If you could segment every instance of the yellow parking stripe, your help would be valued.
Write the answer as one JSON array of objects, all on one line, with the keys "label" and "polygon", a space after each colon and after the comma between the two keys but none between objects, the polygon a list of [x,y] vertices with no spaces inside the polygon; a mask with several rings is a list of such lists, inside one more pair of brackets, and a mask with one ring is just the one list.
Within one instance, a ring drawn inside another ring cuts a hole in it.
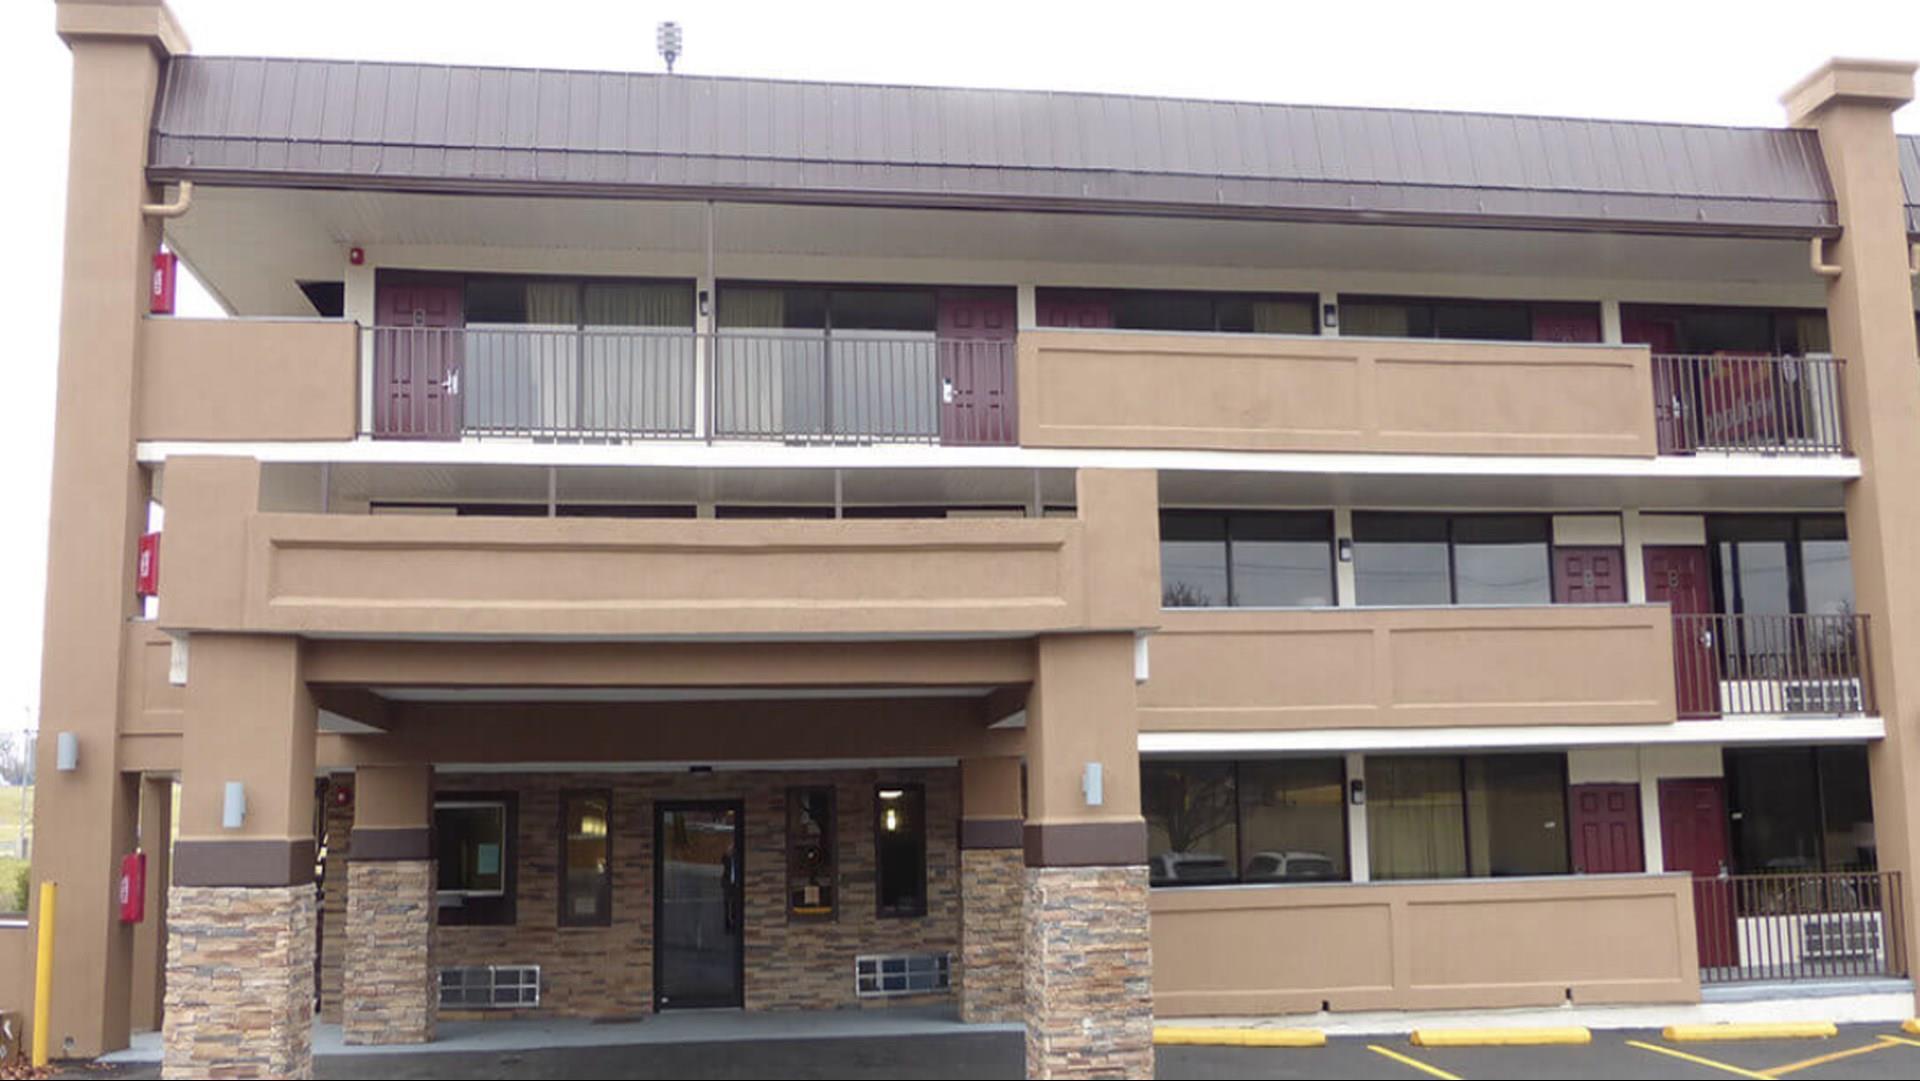
[{"label": "yellow parking stripe", "polygon": [[1881,1037],[1873,1043],[1766,1069],[1765,1074],[1775,1077],[1820,1065],[1857,1056],[1885,1050],[1898,1045],[1902,1042],[1888,1037]]},{"label": "yellow parking stripe", "polygon": [[1664,1055],[1699,1065],[1717,1069],[1742,1077],[1764,1081],[1772,1081],[1771,1075],[1669,1048],[1637,1041],[1629,1040],[1625,1045]]},{"label": "yellow parking stripe", "polygon": [[1379,1045],[1368,1045],[1369,1050],[1438,1079],[1442,1081],[1463,1081],[1458,1076]]},{"label": "yellow parking stripe", "polygon": [[1880,1039],[1896,1043],[1911,1046],[1920,1047],[1920,1041],[1918,1041],[1897,1036],[1883,1035]]}]

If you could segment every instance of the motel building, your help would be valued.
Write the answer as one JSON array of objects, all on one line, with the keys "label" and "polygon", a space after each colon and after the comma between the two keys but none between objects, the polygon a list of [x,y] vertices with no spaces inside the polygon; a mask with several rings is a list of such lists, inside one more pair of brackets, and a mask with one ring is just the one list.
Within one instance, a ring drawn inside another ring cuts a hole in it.
[{"label": "motel building", "polygon": [[[1920,383],[1915,331],[1920,141],[1892,127],[1915,90],[1913,64],[1836,60],[1786,89],[1778,127],[1749,128],[771,80],[197,55],[159,0],[57,0],[74,72],[34,878],[58,890],[46,1032],[54,1056],[92,1057],[159,1030],[169,1076],[308,1076],[315,1024],[339,1024],[348,1044],[431,1043],[438,1021],[625,1017],[692,1008],[795,1011],[945,1009],[966,1022],[1024,1022],[1029,1077],[1150,1076],[1154,1019],[1574,1004],[1677,1004],[1845,987],[1911,994],[1920,763]],[[38,906],[30,926],[0,928],[0,1009],[28,1009]],[[168,315],[177,266],[189,265],[234,318]],[[147,861],[141,918],[123,918],[118,875],[134,851]]]}]

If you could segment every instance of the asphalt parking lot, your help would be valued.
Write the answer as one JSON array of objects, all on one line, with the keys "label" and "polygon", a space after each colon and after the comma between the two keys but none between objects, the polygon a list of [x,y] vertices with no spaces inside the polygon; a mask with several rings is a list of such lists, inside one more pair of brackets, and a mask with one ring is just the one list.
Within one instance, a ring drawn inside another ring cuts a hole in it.
[{"label": "asphalt parking lot", "polygon": [[[1603,1078],[1607,1079],[1802,1078],[1811,1081],[1920,1077],[1920,1039],[1893,1025],[1844,1026],[1834,1038],[1675,1044],[1649,1031],[1601,1031],[1585,1046],[1427,1049],[1413,1046],[1406,1037],[1341,1037],[1315,1049],[1164,1047],[1158,1051],[1158,1077],[1172,1079],[1258,1078],[1461,1079]],[[982,1033],[888,1038],[776,1040],[537,1050],[487,1054],[437,1053],[322,1057],[317,1064],[317,1078],[491,1079],[654,1078],[1020,1078],[1024,1053],[1018,1034]],[[72,1077],[158,1078],[159,1068],[93,1069],[69,1073]]]}]

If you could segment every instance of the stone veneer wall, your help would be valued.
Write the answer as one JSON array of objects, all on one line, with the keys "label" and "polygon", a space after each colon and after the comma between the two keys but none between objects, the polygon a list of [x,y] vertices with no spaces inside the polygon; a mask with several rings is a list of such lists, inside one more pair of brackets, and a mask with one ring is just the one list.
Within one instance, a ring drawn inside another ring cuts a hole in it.
[{"label": "stone veneer wall", "polygon": [[1024,930],[1025,871],[1023,850],[1015,849],[969,849],[961,851],[961,1019],[969,1023],[1016,1022],[1022,1020],[1024,998],[1022,952]]},{"label": "stone veneer wall", "polygon": [[344,976],[344,1039],[347,1044],[372,1045],[414,1044],[432,1042],[438,1010],[438,972],[432,951],[437,920],[436,865],[432,860],[355,861],[350,864],[346,925],[347,961]]},{"label": "stone veneer wall", "polygon": [[1150,1078],[1154,1076],[1151,952],[1148,909],[1148,869],[1143,866],[1113,867],[1037,867],[1026,870],[1025,950],[1026,1074],[1027,1078]]},{"label": "stone veneer wall", "polygon": [[316,889],[308,884],[284,887],[172,887],[169,896],[168,976],[164,1014],[164,1078],[311,1078],[313,1069],[312,1050],[316,914]]},{"label": "stone veneer wall", "polygon": [[338,785],[352,786],[352,774],[334,774],[325,795],[325,827],[323,873],[319,894],[319,956],[320,1018],[333,1024],[342,1022],[341,1000],[346,949],[346,909],[349,843],[354,813],[352,800],[341,806],[333,797]]},{"label": "stone veneer wall", "polygon": [[[854,993],[854,958],[868,952],[942,951],[952,953],[959,981],[960,873],[957,842],[958,770],[948,769],[814,772],[437,775],[436,791],[443,796],[464,791],[516,791],[518,802],[516,923],[512,926],[439,926],[436,937],[437,965],[539,963],[543,971],[542,1012],[589,1016],[620,1016],[647,1012],[652,1008],[653,821],[655,800],[741,799],[745,815],[745,1006],[750,1009],[812,1009],[926,1003],[927,996],[860,1000]],[[613,912],[611,927],[558,926],[559,797],[567,789],[612,790]],[[925,784],[928,837],[928,911],[923,918],[878,918],[874,882],[874,787],[883,782]],[[789,786],[831,784],[836,791],[840,901],[835,921],[789,921],[784,904],[786,873],[786,796]]]}]

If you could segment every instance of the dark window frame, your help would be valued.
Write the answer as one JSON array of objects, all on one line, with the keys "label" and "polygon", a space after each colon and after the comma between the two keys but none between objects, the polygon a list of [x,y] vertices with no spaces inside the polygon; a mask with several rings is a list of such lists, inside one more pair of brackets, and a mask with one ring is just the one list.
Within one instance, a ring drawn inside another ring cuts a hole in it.
[{"label": "dark window frame", "polygon": [[1439,511],[1390,511],[1355,509],[1353,513],[1352,536],[1355,552],[1354,564],[1356,569],[1355,596],[1356,607],[1392,608],[1408,606],[1394,605],[1368,605],[1361,601],[1359,595],[1358,567],[1360,539],[1359,520],[1365,516],[1441,519],[1445,521],[1448,600],[1445,606],[1415,606],[1420,607],[1460,607],[1457,550],[1457,522],[1470,519],[1523,518],[1538,519],[1544,523],[1547,578],[1547,601],[1528,604],[1484,604],[1480,602],[1468,602],[1475,607],[1547,607],[1565,603],[1558,598],[1554,585],[1554,571],[1558,545],[1554,541],[1553,513],[1520,511],[1513,512],[1485,511],[1458,513]]},{"label": "dark window frame", "polygon": [[[1745,607],[1739,568],[1738,545],[1744,541],[1766,542],[1769,538],[1738,535],[1741,528],[1785,523],[1787,536],[1780,543],[1785,543],[1789,613],[1807,615],[1806,581],[1804,571],[1804,544],[1809,539],[1807,525],[1812,522],[1839,523],[1841,538],[1848,542],[1851,560],[1851,542],[1846,530],[1844,515],[1824,512],[1796,513],[1756,513],[1707,514],[1706,528],[1712,598],[1717,613],[1728,615],[1743,614]],[[1731,564],[1723,560],[1722,546],[1730,546]],[[1728,582],[1732,582],[1733,596],[1727,596]],[[1812,537],[1816,540],[1836,540],[1832,537]]]},{"label": "dark window frame", "polygon": [[[1345,755],[1314,754],[1260,758],[1143,759],[1140,766],[1143,770],[1152,765],[1228,765],[1231,770],[1230,777],[1233,790],[1234,860],[1230,877],[1214,881],[1181,883],[1149,880],[1153,889],[1185,889],[1221,885],[1241,885],[1265,887],[1291,887],[1353,882],[1352,839],[1353,822],[1348,794],[1351,777]],[[1250,854],[1247,850],[1244,805],[1241,798],[1243,769],[1246,765],[1288,760],[1297,760],[1338,763],[1340,771],[1340,794],[1341,848],[1340,852],[1341,876],[1333,879],[1291,881],[1247,878],[1244,871]]]},{"label": "dark window frame", "polygon": [[[1708,315],[1763,315],[1767,321],[1772,355],[1793,357],[1808,355],[1786,345],[1787,331],[1794,326],[1790,321],[1809,316],[1826,316],[1826,310],[1816,307],[1770,306],[1760,305],[1635,303],[1622,305],[1622,322],[1629,326],[1639,323],[1665,323],[1675,329],[1676,339],[1682,321],[1689,316]],[[1681,341],[1675,347],[1681,355],[1708,355],[1716,351],[1695,347]],[[1741,352],[1741,350],[1723,349],[1717,352]]]},{"label": "dark window frame", "polygon": [[[831,338],[835,330],[860,330],[864,328],[835,328],[833,324],[833,298],[835,293],[907,293],[924,294],[931,302],[932,320],[924,330],[902,329],[886,333],[937,335],[939,322],[941,292],[954,289],[977,289],[982,287],[962,287],[913,283],[798,281],[752,279],[720,279],[715,282],[713,289],[714,332],[722,334],[733,333],[751,334],[780,330],[818,330],[823,336]],[[728,290],[779,290],[785,292],[815,290],[821,293],[821,318],[819,327],[742,327],[724,325],[719,319],[723,294]]]},{"label": "dark window frame", "polygon": [[[1462,341],[1484,340],[1550,343],[1554,340],[1536,337],[1541,313],[1558,310],[1565,313],[1577,308],[1592,315],[1596,326],[1601,323],[1601,304],[1597,301],[1526,299],[1359,293],[1336,296],[1337,311],[1344,313],[1348,304],[1397,305],[1411,309],[1420,308],[1427,310],[1430,334],[1406,334],[1407,340]],[[1472,339],[1447,337],[1440,334],[1440,322],[1435,313],[1441,307],[1463,308],[1468,306],[1512,309],[1522,314],[1528,328],[1528,337],[1521,339]]]},{"label": "dark window frame", "polygon": [[[1161,583],[1161,607],[1177,609],[1257,608],[1279,610],[1296,610],[1340,606],[1338,559],[1338,537],[1333,512],[1310,509],[1271,509],[1261,508],[1227,509],[1164,507],[1159,510],[1158,526],[1164,543],[1165,523],[1169,517],[1192,520],[1213,519],[1220,523],[1226,587],[1226,602],[1220,605],[1166,605],[1164,568]],[[1238,518],[1303,518],[1308,516],[1325,519],[1328,566],[1327,592],[1329,603],[1323,606],[1299,605],[1240,605],[1235,582],[1233,550],[1234,540],[1234,521]]]},{"label": "dark window frame", "polygon": [[[930,851],[925,782],[917,781],[881,782],[874,785],[872,806],[873,818],[875,913],[878,919],[903,919],[924,918],[929,911]],[[888,906],[885,901],[886,856],[882,842],[886,832],[883,826],[883,791],[898,790],[915,795],[918,809],[917,822],[911,825],[919,838],[919,887],[912,904]]]},{"label": "dark window frame", "polygon": [[1776,869],[1744,867],[1746,815],[1755,809],[1744,805],[1741,798],[1744,790],[1740,777],[1743,762],[1752,756],[1798,752],[1804,754],[1804,764],[1811,781],[1810,789],[1816,816],[1813,825],[1813,835],[1818,851],[1818,869],[1807,873],[1867,873],[1877,870],[1877,849],[1873,868],[1850,868],[1834,871],[1828,846],[1831,804],[1828,795],[1828,778],[1822,762],[1824,756],[1853,749],[1853,745],[1817,745],[1793,748],[1759,746],[1726,748],[1722,753],[1729,824],[1729,862],[1736,874],[1782,873]]},{"label": "dark window frame", "polygon": [[[1370,880],[1385,882],[1423,882],[1491,879],[1505,877],[1531,877],[1554,878],[1577,876],[1573,859],[1573,832],[1570,826],[1572,803],[1570,776],[1570,757],[1566,751],[1521,751],[1517,752],[1370,754],[1366,759],[1405,758],[1450,759],[1458,764],[1463,862],[1466,874],[1457,878],[1422,878],[1406,876],[1370,876]],[[1561,813],[1557,820],[1560,825],[1559,834],[1565,854],[1567,870],[1563,872],[1536,872],[1518,876],[1476,875],[1471,872],[1475,853],[1471,791],[1467,763],[1474,759],[1494,759],[1503,757],[1552,757],[1558,760],[1560,777]],[[1370,857],[1372,845],[1369,837]]]},{"label": "dark window frame", "polygon": [[[434,809],[436,815],[442,805],[473,804],[500,804],[504,807],[501,863],[503,875],[502,892],[498,895],[469,895],[459,904],[438,903],[442,894],[436,889],[438,920],[441,926],[513,926],[517,924],[518,857],[520,848],[518,807],[519,793],[509,790],[472,790],[435,792]],[[438,856],[436,829],[436,861]]]},{"label": "dark window frame", "polygon": [[[559,927],[610,927],[613,922],[613,882],[614,870],[613,847],[615,824],[613,790],[609,787],[597,788],[565,788],[559,792],[557,833],[560,857],[556,860],[558,923]],[[572,816],[572,802],[577,799],[596,799],[601,801],[606,817],[606,832],[601,841],[605,857],[605,869],[594,889],[596,899],[595,914],[587,916],[575,916],[571,902],[574,894],[569,877],[572,839],[569,833],[569,823]]]},{"label": "dark window frame", "polygon": [[[1181,333],[1263,334],[1259,331],[1223,329],[1222,307],[1225,302],[1267,303],[1298,303],[1306,306],[1310,331],[1294,336],[1322,336],[1324,332],[1319,312],[1320,300],[1317,294],[1301,292],[1253,290],[1217,290],[1174,288],[1107,288],[1064,286],[1040,286],[1039,291],[1079,302],[1104,301],[1114,322],[1112,329],[1119,331]],[[1163,330],[1156,328],[1127,327],[1119,324],[1116,302],[1128,296],[1138,299],[1164,297],[1207,301],[1210,311],[1208,328]],[[1264,336],[1289,336],[1284,331]]]}]

